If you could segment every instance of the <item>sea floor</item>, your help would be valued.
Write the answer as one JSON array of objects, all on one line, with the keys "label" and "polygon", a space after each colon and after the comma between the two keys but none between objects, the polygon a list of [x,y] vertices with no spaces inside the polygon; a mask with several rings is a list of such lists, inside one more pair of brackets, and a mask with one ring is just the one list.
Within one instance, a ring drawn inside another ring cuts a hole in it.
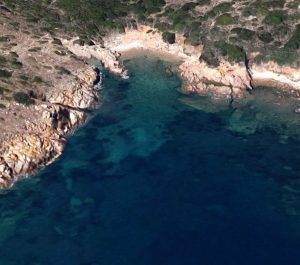
[{"label": "sea floor", "polygon": [[103,103],[90,121],[70,138],[65,151],[59,159],[36,176],[17,183],[12,190],[2,193],[0,199],[0,265],[6,265],[151,265],[300,265],[300,168],[299,115],[293,112],[299,101],[292,96],[272,89],[259,88],[246,99],[229,104],[229,100],[181,94],[179,90],[181,83],[177,76],[165,73],[166,63],[156,58],[143,56],[138,58],[128,59],[124,62],[130,73],[130,79],[122,81],[106,73],[104,88],[102,92]]}]

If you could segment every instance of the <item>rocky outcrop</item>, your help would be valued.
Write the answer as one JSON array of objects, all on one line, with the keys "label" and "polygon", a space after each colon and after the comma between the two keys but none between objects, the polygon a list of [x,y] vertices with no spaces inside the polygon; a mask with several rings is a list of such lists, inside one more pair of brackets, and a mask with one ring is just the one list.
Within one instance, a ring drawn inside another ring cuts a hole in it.
[{"label": "rocky outcrop", "polygon": [[187,60],[179,66],[179,72],[184,81],[183,91],[201,93],[208,93],[219,96],[241,97],[247,91],[257,87],[271,87],[281,89],[300,91],[300,70],[286,66],[280,66],[273,62],[266,64],[253,64],[248,69],[244,63],[236,63],[234,64],[222,61],[218,67],[214,68],[210,67],[204,62],[191,61]]},{"label": "rocky outcrop", "polygon": [[247,70],[243,65],[231,65],[225,62],[222,62],[219,67],[215,68],[210,67],[205,63],[197,62],[192,62],[186,61],[179,66],[179,70],[180,74],[184,81],[183,89],[188,92],[205,93],[211,93],[215,95],[222,95],[226,96],[228,95],[236,97],[242,95],[247,89],[251,89],[251,77],[248,75]]},{"label": "rocky outcrop", "polygon": [[300,69],[295,68],[290,66],[280,66],[272,61],[261,65],[253,64],[251,68],[252,77],[254,86],[258,86],[275,87],[281,89],[300,90]]},{"label": "rocky outcrop", "polygon": [[89,45],[84,46],[80,45],[74,41],[77,39],[73,39],[69,40],[63,40],[62,42],[65,47],[70,51],[76,55],[76,56],[84,58],[89,59],[95,58],[96,59],[103,64],[105,68],[109,69],[112,73],[114,73],[123,77],[127,77],[127,73],[125,69],[123,68],[121,63],[119,60],[120,54],[114,50],[105,48],[102,44],[95,44],[91,46]]},{"label": "rocky outcrop", "polygon": [[[179,73],[184,82],[183,89],[186,92],[209,94],[234,98],[243,96],[249,90],[256,86],[260,86],[273,87],[281,89],[285,89],[300,90],[300,70],[287,66],[281,66],[273,62],[254,64],[252,59],[258,55],[254,53],[249,55],[252,58],[245,58],[245,62],[233,63],[220,58],[220,64],[216,67],[208,65],[205,61],[200,59],[203,52],[203,45],[194,46],[187,44],[186,39],[183,35],[176,33],[176,42],[171,44],[164,41],[162,33],[148,26],[142,25],[138,25],[137,29],[127,29],[125,34],[112,34],[104,38],[104,43],[105,49],[109,50],[113,53],[122,54],[130,53],[130,50],[136,49],[147,52],[153,52],[167,59],[176,59],[180,62],[178,66]],[[131,54],[136,55],[133,51]]]},{"label": "rocky outcrop", "polygon": [[28,124],[24,134],[18,134],[7,141],[1,143],[0,150],[0,188],[6,188],[11,186],[18,179],[25,177],[34,172],[38,169],[50,163],[61,154],[64,148],[67,136],[77,127],[84,122],[89,112],[97,105],[98,99],[97,91],[93,87],[94,82],[97,78],[96,74],[92,69],[82,72],[76,74],[76,80],[70,83],[64,89],[49,96],[48,102],[39,106],[43,111],[43,116],[40,123],[36,124]]}]

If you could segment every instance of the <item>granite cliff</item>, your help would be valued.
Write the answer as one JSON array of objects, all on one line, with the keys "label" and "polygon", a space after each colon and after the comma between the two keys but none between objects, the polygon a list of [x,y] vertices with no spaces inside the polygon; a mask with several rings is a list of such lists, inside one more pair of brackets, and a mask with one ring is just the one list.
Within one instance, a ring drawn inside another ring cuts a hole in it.
[{"label": "granite cliff", "polygon": [[66,137],[76,128],[84,122],[90,112],[96,105],[98,101],[97,91],[93,87],[93,83],[96,79],[96,75],[94,71],[90,70],[77,75],[77,79],[75,82],[66,84],[65,89],[54,94],[49,97],[49,102],[35,107],[38,112],[42,115],[40,120],[35,123],[29,123],[24,129],[22,134],[18,132],[1,143],[0,148],[0,187],[5,188],[9,187],[17,180],[22,177],[27,176],[43,166],[48,164],[53,161],[56,157],[60,155],[63,150],[66,141]]}]

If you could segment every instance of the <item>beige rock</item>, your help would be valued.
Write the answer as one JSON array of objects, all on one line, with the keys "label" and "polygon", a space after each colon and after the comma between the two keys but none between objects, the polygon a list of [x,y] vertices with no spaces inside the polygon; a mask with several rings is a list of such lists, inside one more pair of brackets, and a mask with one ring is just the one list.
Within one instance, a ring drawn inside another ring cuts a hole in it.
[{"label": "beige rock", "polygon": [[92,88],[92,84],[96,77],[94,71],[90,70],[85,75],[81,72],[76,83],[72,83],[59,93],[54,93],[48,98],[51,105],[43,106],[47,108],[43,113],[43,118],[40,124],[30,124],[26,133],[17,135],[10,140],[1,144],[0,149],[0,188],[8,188],[17,180],[32,173],[37,169],[52,162],[63,150],[65,143],[65,136],[69,134],[77,126],[85,120],[86,114],[82,111],[94,107],[98,99],[97,92]]}]

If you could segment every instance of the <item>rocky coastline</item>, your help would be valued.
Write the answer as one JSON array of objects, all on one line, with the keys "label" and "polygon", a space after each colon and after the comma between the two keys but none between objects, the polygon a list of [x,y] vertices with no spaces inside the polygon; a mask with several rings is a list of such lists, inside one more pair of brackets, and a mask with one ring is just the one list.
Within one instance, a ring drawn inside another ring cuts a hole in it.
[{"label": "rocky coastline", "polygon": [[[135,29],[127,29],[125,34],[118,33],[112,34],[104,38],[104,42],[100,44],[95,40],[93,45],[81,45],[76,42],[76,38],[65,39],[60,37],[61,45],[74,56],[87,60],[91,59],[102,62],[105,68],[124,78],[128,78],[126,70],[122,65],[120,57],[136,48],[144,52],[152,52],[163,58],[178,60],[178,72],[183,80],[183,91],[190,93],[210,94],[214,96],[232,98],[241,97],[255,86],[266,86],[300,91],[300,70],[287,66],[280,66],[272,62],[258,65],[253,63],[250,67],[244,63],[233,63],[221,60],[219,67],[212,67],[200,59],[203,49],[203,45],[192,46],[185,43],[185,37],[176,33],[176,41],[172,44],[165,42],[160,32],[148,26],[140,26]],[[29,123],[24,126],[23,131],[12,134],[3,141],[0,146],[0,188],[7,188],[12,186],[15,181],[32,174],[42,167],[49,164],[57,158],[63,151],[67,137],[80,125],[85,121],[91,111],[96,107],[99,100],[98,92],[94,87],[96,81],[101,82],[98,74],[91,65],[84,64],[84,69],[76,70],[70,78],[57,80],[61,88],[47,94],[47,101],[33,107],[41,116],[38,121]]]},{"label": "rocky coastline", "polygon": [[83,124],[91,110],[97,106],[99,99],[98,93],[94,86],[97,79],[97,73],[91,68],[76,74],[76,80],[66,85],[65,89],[58,93],[54,93],[49,98],[49,103],[39,106],[42,116],[40,123],[30,124],[25,128],[24,133],[18,133],[0,145],[0,188],[9,188],[18,180],[32,174],[42,167],[54,161],[62,152],[66,143],[66,139],[79,125]]},{"label": "rocky coastline", "polygon": [[[107,37],[104,42],[106,47],[111,51],[122,54],[134,49],[141,49],[146,52],[151,51],[158,54],[163,58],[168,58],[168,56],[174,56],[181,62],[178,66],[178,72],[184,82],[183,91],[188,92],[204,94],[206,93],[218,96],[235,97],[241,97],[250,90],[256,87],[263,86],[281,89],[288,89],[296,91],[300,90],[300,70],[286,65],[281,66],[274,62],[262,63],[254,63],[252,59],[258,54],[249,54],[249,58],[245,58],[245,62],[236,63],[227,61],[221,59],[219,66],[215,67],[209,65],[204,61],[200,59],[204,48],[202,45],[194,46],[187,44],[184,36],[176,33],[176,40],[173,44],[167,43],[163,40],[162,33],[148,26],[141,25],[134,29],[127,29],[125,34],[117,34]],[[251,63],[246,62],[248,59]]]}]

